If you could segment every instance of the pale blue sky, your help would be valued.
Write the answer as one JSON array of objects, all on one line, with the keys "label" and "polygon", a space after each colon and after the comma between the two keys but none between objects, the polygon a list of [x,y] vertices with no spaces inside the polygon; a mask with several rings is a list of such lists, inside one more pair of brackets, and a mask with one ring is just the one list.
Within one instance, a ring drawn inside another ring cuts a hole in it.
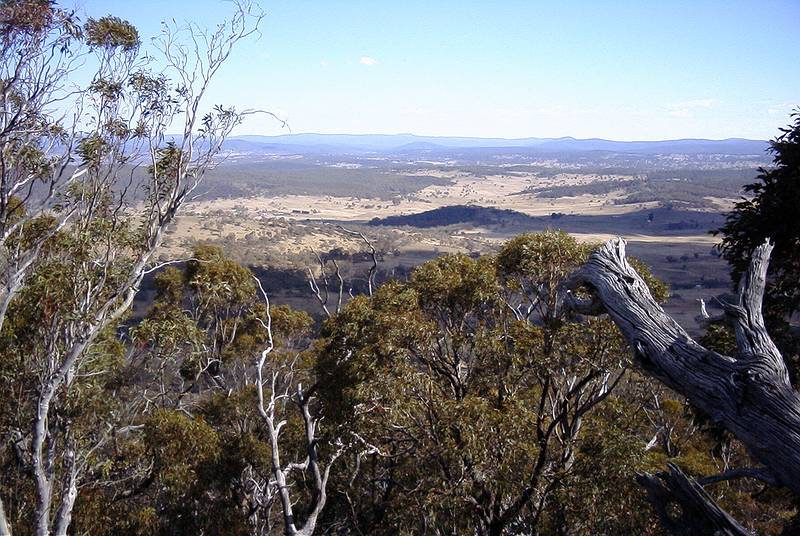
[{"label": "pale blue sky", "polygon": [[[262,38],[240,45],[216,82],[210,99],[244,108],[267,108],[287,118],[293,132],[352,133],[401,133],[501,137],[599,137],[624,140],[694,137],[720,138],[731,137],[772,138],[788,120],[788,114],[800,101],[800,0],[717,1],[605,1],[579,0],[474,2],[462,0],[418,1],[343,1],[263,0]],[[205,0],[138,1],[79,0],[79,5],[90,17],[113,13],[137,25],[144,37],[158,33],[160,20],[168,17],[212,26],[232,8],[228,2]],[[271,134],[286,132],[265,118],[253,118],[238,133]]]}]

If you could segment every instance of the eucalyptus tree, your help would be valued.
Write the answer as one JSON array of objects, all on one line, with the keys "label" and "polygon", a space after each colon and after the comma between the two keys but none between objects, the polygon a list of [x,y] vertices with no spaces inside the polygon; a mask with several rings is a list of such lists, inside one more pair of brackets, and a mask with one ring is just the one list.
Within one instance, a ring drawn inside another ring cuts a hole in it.
[{"label": "eucalyptus tree", "polygon": [[[113,416],[81,428],[70,413],[79,407],[87,386],[108,370],[98,365],[113,337],[113,330],[127,312],[145,276],[151,269],[165,229],[212,166],[225,138],[247,113],[217,105],[205,114],[201,104],[212,79],[238,42],[255,32],[262,16],[246,4],[237,4],[231,19],[209,31],[166,25],[156,45],[161,64],[147,61],[136,28],[113,15],[80,23],[76,17],[46,0],[9,0],[2,3],[2,95],[0,217],[2,236],[2,289],[0,309],[6,355],[22,355],[23,350],[32,350],[4,380],[3,435],[11,438],[15,462],[33,489],[33,505],[6,489],[0,489],[0,500],[15,499],[0,524],[12,528],[9,517],[39,535],[66,534],[83,476],[94,461],[92,455],[116,429]],[[88,85],[78,87],[77,63],[96,67]],[[134,168],[147,167],[147,180],[137,185]],[[167,129],[177,129],[183,134],[176,140],[167,140]]]},{"label": "eucalyptus tree", "polygon": [[[283,530],[284,518],[272,467],[272,440],[257,410],[258,392],[279,396],[271,387],[254,382],[253,358],[271,342],[270,361],[266,366],[276,370],[286,363],[299,364],[299,356],[308,344],[312,320],[308,315],[285,306],[268,307],[250,270],[226,258],[217,247],[198,245],[189,262],[168,266],[153,278],[157,296],[143,319],[131,322],[125,362],[113,395],[123,408],[134,408],[134,421],[100,452],[104,462],[95,471],[99,477],[89,483],[87,497],[78,503],[75,530],[93,534],[173,534],[202,533],[261,536]],[[293,409],[293,404],[274,408],[276,415],[288,417],[274,451],[282,459],[304,459],[308,446],[302,439],[302,416]],[[296,466],[287,478],[293,487],[291,507],[298,512],[296,524],[300,522],[302,506],[296,502],[304,495],[293,490],[305,487],[303,475]],[[296,365],[294,381],[305,381],[309,377]],[[290,383],[293,394],[297,383]]]},{"label": "eucalyptus tree", "polygon": [[[318,387],[311,354],[307,352],[311,317],[286,306],[272,306],[260,281],[248,269],[226,258],[217,247],[198,245],[184,269],[169,266],[155,277],[156,301],[144,319],[131,329],[133,344],[131,364],[139,376],[136,385],[129,390],[131,400],[145,405],[147,441],[152,454],[137,457],[135,447],[129,466],[137,465],[132,473],[142,496],[135,503],[141,506],[157,504],[163,515],[151,525],[166,533],[185,532],[243,533],[243,518],[249,534],[262,535],[278,531],[292,535],[313,535],[326,504],[331,470],[348,445],[331,429],[324,427],[317,394]],[[185,437],[185,447],[171,437]]]},{"label": "eucalyptus tree", "polygon": [[[81,54],[76,51],[82,38],[82,29],[74,15],[44,2],[22,2],[4,1],[0,6],[0,100],[3,109],[0,118],[0,245],[2,249],[2,271],[0,275],[0,327],[2,327],[10,301],[19,290],[42,245],[41,239],[25,248],[21,238],[31,224],[53,205],[60,190],[86,173],[83,169],[70,168],[71,156],[79,139],[76,114],[65,111],[58,114],[58,104],[65,99],[67,78],[76,72],[85,53]],[[60,213],[59,222],[62,226],[70,212]]]},{"label": "eucalyptus tree", "polygon": [[[587,258],[592,249],[561,232],[550,232],[521,236],[506,243],[496,257],[444,256],[417,267],[407,283],[391,282],[380,286],[371,297],[357,296],[324,324],[316,362],[325,417],[344,424],[364,446],[345,468],[359,475],[339,482],[338,495],[346,497],[342,510],[349,514],[351,527],[362,532],[454,534],[484,534],[535,533],[542,529],[551,502],[568,483],[577,458],[584,423],[623,380],[626,366],[624,341],[608,320],[574,318],[564,282]],[[655,292],[663,297],[665,288],[653,281]]]}]

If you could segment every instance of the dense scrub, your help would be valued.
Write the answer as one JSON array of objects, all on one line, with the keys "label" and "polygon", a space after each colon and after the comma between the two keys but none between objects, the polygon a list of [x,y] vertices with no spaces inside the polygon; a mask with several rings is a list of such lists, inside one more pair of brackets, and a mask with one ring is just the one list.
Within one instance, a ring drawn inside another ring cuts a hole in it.
[{"label": "dense scrub", "polygon": [[[312,412],[321,418],[316,432],[321,459],[343,448],[327,484],[327,504],[317,525],[316,533],[410,533],[505,534],[536,529],[538,534],[661,534],[634,478],[636,472],[654,470],[671,460],[693,475],[706,476],[746,456],[734,439],[707,423],[680,399],[628,369],[628,351],[613,324],[603,319],[584,320],[570,313],[560,284],[592,250],[559,232],[521,236],[505,244],[496,257],[444,256],[416,268],[407,280],[385,283],[371,296],[356,296],[315,335],[309,316],[275,305],[269,309],[275,348],[269,366],[292,364],[291,385],[305,385],[313,394]],[[282,534],[282,513],[275,496],[270,440],[258,416],[253,361],[268,344],[266,306],[250,271],[225,258],[219,249],[201,246],[183,269],[168,267],[156,276],[157,299],[145,318],[94,343],[89,360],[64,395],[63,415],[88,446],[72,526],[83,534]],[[23,315],[37,313],[36,287],[29,288],[4,330],[2,377],[4,430],[25,432],[21,410],[36,388],[24,379],[37,370],[22,358],[43,343]],[[766,534],[778,534],[792,508],[781,495],[750,496],[752,486],[719,484],[723,505],[749,511],[751,523]],[[16,491],[4,497],[9,516],[21,534],[32,522],[22,460],[25,436],[2,450],[3,488]],[[286,424],[279,441],[285,460],[303,460],[303,423],[287,398],[279,407]],[[315,498],[310,473],[294,469],[288,473],[298,520]],[[655,296],[666,297],[664,286],[650,278]]]}]

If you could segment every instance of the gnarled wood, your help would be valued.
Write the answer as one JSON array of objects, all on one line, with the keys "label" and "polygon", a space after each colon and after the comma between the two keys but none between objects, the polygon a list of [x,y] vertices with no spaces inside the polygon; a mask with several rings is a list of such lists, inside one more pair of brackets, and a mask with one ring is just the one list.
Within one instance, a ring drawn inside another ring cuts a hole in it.
[{"label": "gnarled wood", "polygon": [[752,533],[748,531],[717,505],[698,483],[690,479],[675,465],[669,464],[669,472],[663,472],[656,475],[643,474],[638,476],[637,480],[647,491],[651,503],[655,505],[657,513],[665,527],[674,533],[689,536],[752,536]]},{"label": "gnarled wood", "polygon": [[767,242],[756,249],[742,287],[738,304],[728,306],[728,311],[734,316],[739,351],[737,356],[725,356],[707,349],[696,342],[655,302],[643,281],[625,258],[625,241],[620,238],[609,241],[591,256],[585,265],[572,276],[570,286],[585,285],[595,292],[595,297],[618,326],[634,350],[634,358],[644,371],[684,396],[735,435],[748,449],[753,457],[764,465],[778,482],[800,495],[800,395],[791,385],[784,361],[765,329],[761,309],[767,266],[772,246]]}]

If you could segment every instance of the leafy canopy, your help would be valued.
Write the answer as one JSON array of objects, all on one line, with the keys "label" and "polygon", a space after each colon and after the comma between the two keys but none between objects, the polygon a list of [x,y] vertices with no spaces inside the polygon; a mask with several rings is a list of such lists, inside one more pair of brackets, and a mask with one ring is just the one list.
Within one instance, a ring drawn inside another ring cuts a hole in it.
[{"label": "leafy canopy", "polygon": [[752,251],[769,238],[774,244],[769,269],[769,280],[766,292],[766,310],[781,316],[790,315],[800,310],[800,225],[797,220],[800,209],[800,110],[792,114],[793,123],[781,130],[781,134],[771,141],[770,150],[774,156],[774,167],[767,169],[761,168],[757,181],[743,188],[754,197],[738,202],[727,216],[725,224],[714,232],[724,235],[720,246],[723,256],[731,265],[733,282],[738,282],[747,269]]}]

